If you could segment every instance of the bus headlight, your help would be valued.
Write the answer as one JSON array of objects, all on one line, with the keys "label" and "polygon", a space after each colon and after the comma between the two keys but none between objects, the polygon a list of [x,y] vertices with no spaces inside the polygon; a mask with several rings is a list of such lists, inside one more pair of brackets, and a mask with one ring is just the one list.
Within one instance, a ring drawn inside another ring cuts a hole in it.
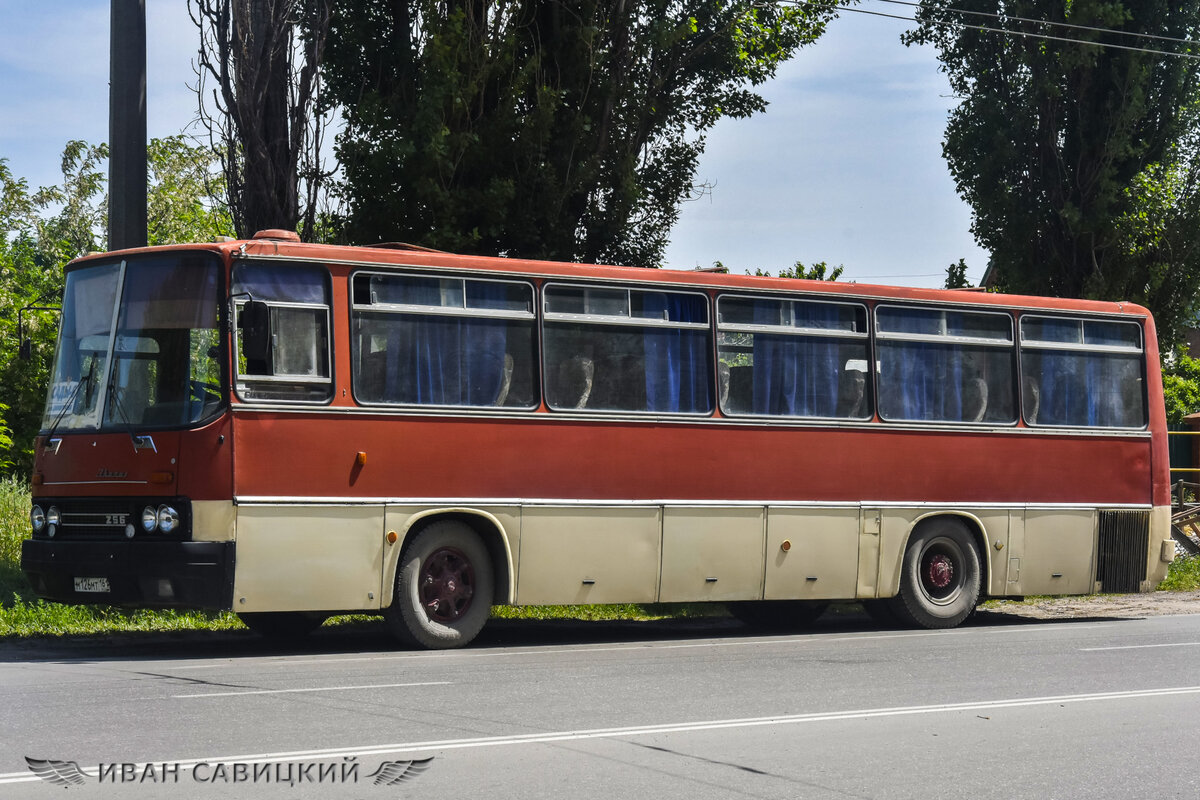
[{"label": "bus headlight", "polygon": [[141,528],[147,533],[152,533],[158,525],[158,511],[154,507],[148,506],[143,509],[141,520]]},{"label": "bus headlight", "polygon": [[169,534],[177,528],[179,523],[179,516],[177,511],[172,507],[164,505],[159,507],[157,513],[158,527],[161,532]]},{"label": "bus headlight", "polygon": [[30,520],[33,532],[38,533],[42,531],[45,526],[45,514],[42,508],[38,505],[34,505],[30,514]]},{"label": "bus headlight", "polygon": [[60,513],[56,506],[52,506],[46,511],[45,521],[48,536],[53,537],[60,522]]}]

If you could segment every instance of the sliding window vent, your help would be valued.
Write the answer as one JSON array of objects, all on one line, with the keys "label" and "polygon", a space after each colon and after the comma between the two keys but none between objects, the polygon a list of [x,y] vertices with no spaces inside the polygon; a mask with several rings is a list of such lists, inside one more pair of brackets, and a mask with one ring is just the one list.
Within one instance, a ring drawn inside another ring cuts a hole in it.
[{"label": "sliding window vent", "polygon": [[1108,593],[1137,592],[1146,576],[1150,521],[1150,510],[1100,510],[1099,515],[1099,550],[1096,579],[1101,585],[1101,591]]}]

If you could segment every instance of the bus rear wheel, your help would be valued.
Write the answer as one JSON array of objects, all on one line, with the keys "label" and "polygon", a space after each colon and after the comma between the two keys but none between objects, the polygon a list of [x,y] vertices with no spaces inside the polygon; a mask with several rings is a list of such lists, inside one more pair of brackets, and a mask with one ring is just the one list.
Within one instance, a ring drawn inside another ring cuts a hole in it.
[{"label": "bus rear wheel", "polygon": [[809,627],[822,615],[829,605],[828,601],[740,601],[725,604],[733,616],[748,626],[759,630],[778,631],[799,630]]},{"label": "bus rear wheel", "polygon": [[904,556],[899,593],[890,603],[899,620],[926,628],[951,628],[963,622],[974,610],[979,599],[982,582],[981,558],[973,537],[963,523],[955,519],[938,519],[923,524],[913,535]]},{"label": "bus rear wheel", "polygon": [[406,545],[397,568],[393,601],[383,614],[393,633],[408,643],[431,649],[456,648],[468,644],[480,631],[490,615],[494,581],[491,560],[487,549],[477,533],[462,523],[447,520],[433,523],[422,530]]},{"label": "bus rear wheel", "polygon": [[257,634],[273,641],[284,641],[303,638],[322,625],[326,618],[325,614],[318,612],[255,612],[255,613],[238,613],[239,620]]}]

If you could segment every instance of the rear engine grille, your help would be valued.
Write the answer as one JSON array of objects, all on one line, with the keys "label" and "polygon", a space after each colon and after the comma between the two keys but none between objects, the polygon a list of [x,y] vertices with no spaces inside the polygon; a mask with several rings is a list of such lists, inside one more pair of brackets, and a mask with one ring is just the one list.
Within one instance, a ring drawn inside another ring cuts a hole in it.
[{"label": "rear engine grille", "polygon": [[1099,548],[1096,579],[1100,584],[1102,592],[1137,592],[1146,576],[1150,522],[1150,510],[1100,510],[1099,515]]}]

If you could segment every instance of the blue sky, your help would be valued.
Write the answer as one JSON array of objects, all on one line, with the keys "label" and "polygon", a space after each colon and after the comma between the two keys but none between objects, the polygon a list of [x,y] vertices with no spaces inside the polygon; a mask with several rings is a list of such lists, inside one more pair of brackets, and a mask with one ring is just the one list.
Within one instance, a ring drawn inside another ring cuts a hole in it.
[{"label": "blue sky", "polygon": [[[686,269],[720,260],[736,272],[761,268],[776,272],[797,260],[845,265],[844,280],[917,286],[940,286],[948,264],[966,257],[969,277],[978,282],[987,260],[970,235],[970,209],[958,198],[939,149],[947,115],[954,101],[931,48],[905,48],[898,40],[907,23],[846,12],[815,45],[799,52],[762,91],[771,104],[765,113],[748,120],[724,120],[709,132],[697,178],[713,185],[710,196],[685,204],[666,256],[669,267]],[[0,153],[14,173],[35,186],[57,182],[61,150],[68,139],[107,140],[109,6],[107,0],[0,1]],[[192,63],[197,39],[183,0],[147,0],[148,54],[148,124],[150,137],[180,133],[195,116]]]}]

